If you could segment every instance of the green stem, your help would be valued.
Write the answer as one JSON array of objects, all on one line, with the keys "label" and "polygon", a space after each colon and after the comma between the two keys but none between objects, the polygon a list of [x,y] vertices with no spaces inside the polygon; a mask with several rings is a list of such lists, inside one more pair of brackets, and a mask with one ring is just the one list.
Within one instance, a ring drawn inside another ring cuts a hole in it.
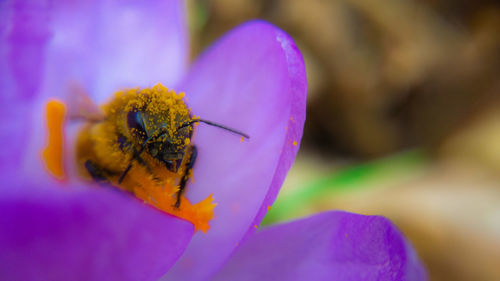
[{"label": "green stem", "polygon": [[376,182],[386,180],[402,174],[414,171],[424,165],[428,160],[420,150],[412,150],[399,154],[350,167],[332,175],[319,179],[308,184],[294,192],[283,196],[279,196],[272,208],[263,220],[263,225],[277,222],[293,218],[293,214],[297,213],[297,209],[304,208],[304,206],[311,206],[316,200],[346,192],[372,187]]}]

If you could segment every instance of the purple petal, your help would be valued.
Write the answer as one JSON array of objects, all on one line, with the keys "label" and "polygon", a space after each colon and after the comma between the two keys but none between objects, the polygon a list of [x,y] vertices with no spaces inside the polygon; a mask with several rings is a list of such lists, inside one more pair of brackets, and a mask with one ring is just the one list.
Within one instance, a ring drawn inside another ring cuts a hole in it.
[{"label": "purple petal", "polygon": [[7,280],[156,280],[169,269],[182,253],[192,237],[193,231],[192,224],[157,211],[122,193],[111,190],[97,188],[93,189],[63,190],[64,186],[51,185],[41,186],[19,185],[21,186],[3,186],[0,198],[0,223],[1,227],[0,238],[0,279]]},{"label": "purple petal", "polygon": [[196,128],[194,143],[198,148],[198,158],[194,170],[194,182],[188,183],[187,196],[196,203],[213,192],[216,204],[215,217],[210,223],[211,227],[207,234],[197,233],[183,256],[166,277],[175,280],[202,280],[207,278],[220,267],[247,233],[254,231],[254,225],[259,224],[267,209],[273,202],[294,159],[300,143],[305,116],[306,78],[302,56],[290,37],[276,27],[261,21],[253,21],[238,27],[210,48],[197,62],[180,89],[184,91],[195,115],[242,131],[250,135],[250,139],[240,142],[240,137],[217,128],[201,124]]},{"label": "purple petal", "polygon": [[384,217],[359,215],[343,212],[334,211],[324,213],[296,221],[267,228],[252,236],[236,253],[218,274],[214,280],[396,280],[405,280],[412,281],[427,280],[426,273],[415,252],[411,246],[392,223]]},{"label": "purple petal", "polygon": [[78,84],[91,94],[100,103],[122,87],[151,86],[159,82],[169,85],[176,83],[186,70],[189,51],[188,47],[187,28],[183,1],[179,0],[164,1],[160,0],[146,1],[118,0],[108,1],[61,1],[54,5],[52,21],[54,35],[49,45],[45,73],[46,78],[44,88],[46,94],[61,96],[67,94],[72,83]]},{"label": "purple petal", "polygon": [[0,169],[10,175],[17,170],[22,163],[20,155],[25,151],[29,141],[31,126],[30,117],[32,110],[32,100],[39,90],[43,75],[43,63],[46,46],[50,38],[49,23],[49,5],[44,1],[0,1],[0,103],[2,107],[0,111],[0,137],[1,141],[0,156]]},{"label": "purple petal", "polygon": [[0,6],[0,88],[2,94],[2,100],[5,99],[9,100],[22,98],[27,99],[34,97],[40,88],[40,84],[43,78],[44,54],[48,43],[51,37],[50,30],[49,14],[50,6],[47,1],[1,1]]}]

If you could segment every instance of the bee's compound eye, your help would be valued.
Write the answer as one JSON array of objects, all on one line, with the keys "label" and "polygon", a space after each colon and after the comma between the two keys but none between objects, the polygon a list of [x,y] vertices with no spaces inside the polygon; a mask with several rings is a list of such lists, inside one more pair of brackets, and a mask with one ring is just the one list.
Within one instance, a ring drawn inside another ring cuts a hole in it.
[{"label": "bee's compound eye", "polygon": [[146,134],[144,126],[143,116],[142,112],[138,111],[129,111],[127,115],[127,123],[128,127],[130,130],[134,129],[145,134]]}]

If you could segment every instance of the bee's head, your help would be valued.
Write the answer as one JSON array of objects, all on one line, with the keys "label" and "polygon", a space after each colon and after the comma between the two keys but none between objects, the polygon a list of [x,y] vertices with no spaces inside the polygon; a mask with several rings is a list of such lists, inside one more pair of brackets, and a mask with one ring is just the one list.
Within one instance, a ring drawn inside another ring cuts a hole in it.
[{"label": "bee's head", "polygon": [[186,117],[176,116],[172,119],[179,119],[177,120],[169,120],[162,117],[166,115],[156,116],[152,116],[146,112],[138,110],[133,110],[127,113],[127,125],[131,135],[138,140],[137,143],[143,146],[145,151],[154,158],[164,163],[167,168],[171,171],[176,172],[182,161],[186,147],[190,142],[192,134],[192,126],[182,126],[185,122],[189,122],[190,119],[183,122],[177,121],[187,119]]}]

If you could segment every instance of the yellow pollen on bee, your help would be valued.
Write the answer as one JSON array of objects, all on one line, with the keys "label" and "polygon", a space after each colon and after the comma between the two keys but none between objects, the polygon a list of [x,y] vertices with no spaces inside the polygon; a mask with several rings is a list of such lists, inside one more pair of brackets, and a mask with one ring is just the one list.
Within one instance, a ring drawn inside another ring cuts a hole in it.
[{"label": "yellow pollen on bee", "polygon": [[47,146],[42,152],[42,158],[44,165],[50,174],[60,180],[64,180],[66,177],[64,166],[64,128],[66,117],[66,108],[65,104],[57,100],[50,100],[46,105],[47,138]]},{"label": "yellow pollen on bee", "polygon": [[[132,193],[144,202],[162,211],[193,223],[195,230],[208,231],[210,227],[209,222],[213,218],[215,205],[212,195],[197,203],[192,203],[182,194],[179,208],[175,207],[180,180],[185,169],[186,162],[189,157],[185,157],[178,172],[174,173],[167,169],[164,163],[154,157],[163,147],[163,141],[168,140],[172,144],[181,147],[188,147],[191,143],[190,137],[186,137],[186,131],[180,134],[177,129],[186,122],[193,120],[190,109],[183,100],[185,93],[177,93],[158,83],[151,88],[125,90],[117,93],[111,101],[103,105],[103,110],[106,116],[105,121],[98,123],[90,123],[82,131],[77,141],[77,161],[81,168],[86,161],[91,161],[100,169],[113,172],[106,175],[106,179],[114,186],[124,191]],[[128,117],[130,112],[141,112],[144,130],[129,128]],[[154,148],[146,148],[140,155],[140,160],[133,156],[135,151],[141,149],[145,136],[151,136],[158,146]],[[120,183],[118,182],[121,175],[132,162],[132,166]],[[88,171],[84,167],[80,169],[82,175],[89,177]],[[188,175],[192,181],[192,170]],[[182,130],[192,130],[190,126]]]}]

